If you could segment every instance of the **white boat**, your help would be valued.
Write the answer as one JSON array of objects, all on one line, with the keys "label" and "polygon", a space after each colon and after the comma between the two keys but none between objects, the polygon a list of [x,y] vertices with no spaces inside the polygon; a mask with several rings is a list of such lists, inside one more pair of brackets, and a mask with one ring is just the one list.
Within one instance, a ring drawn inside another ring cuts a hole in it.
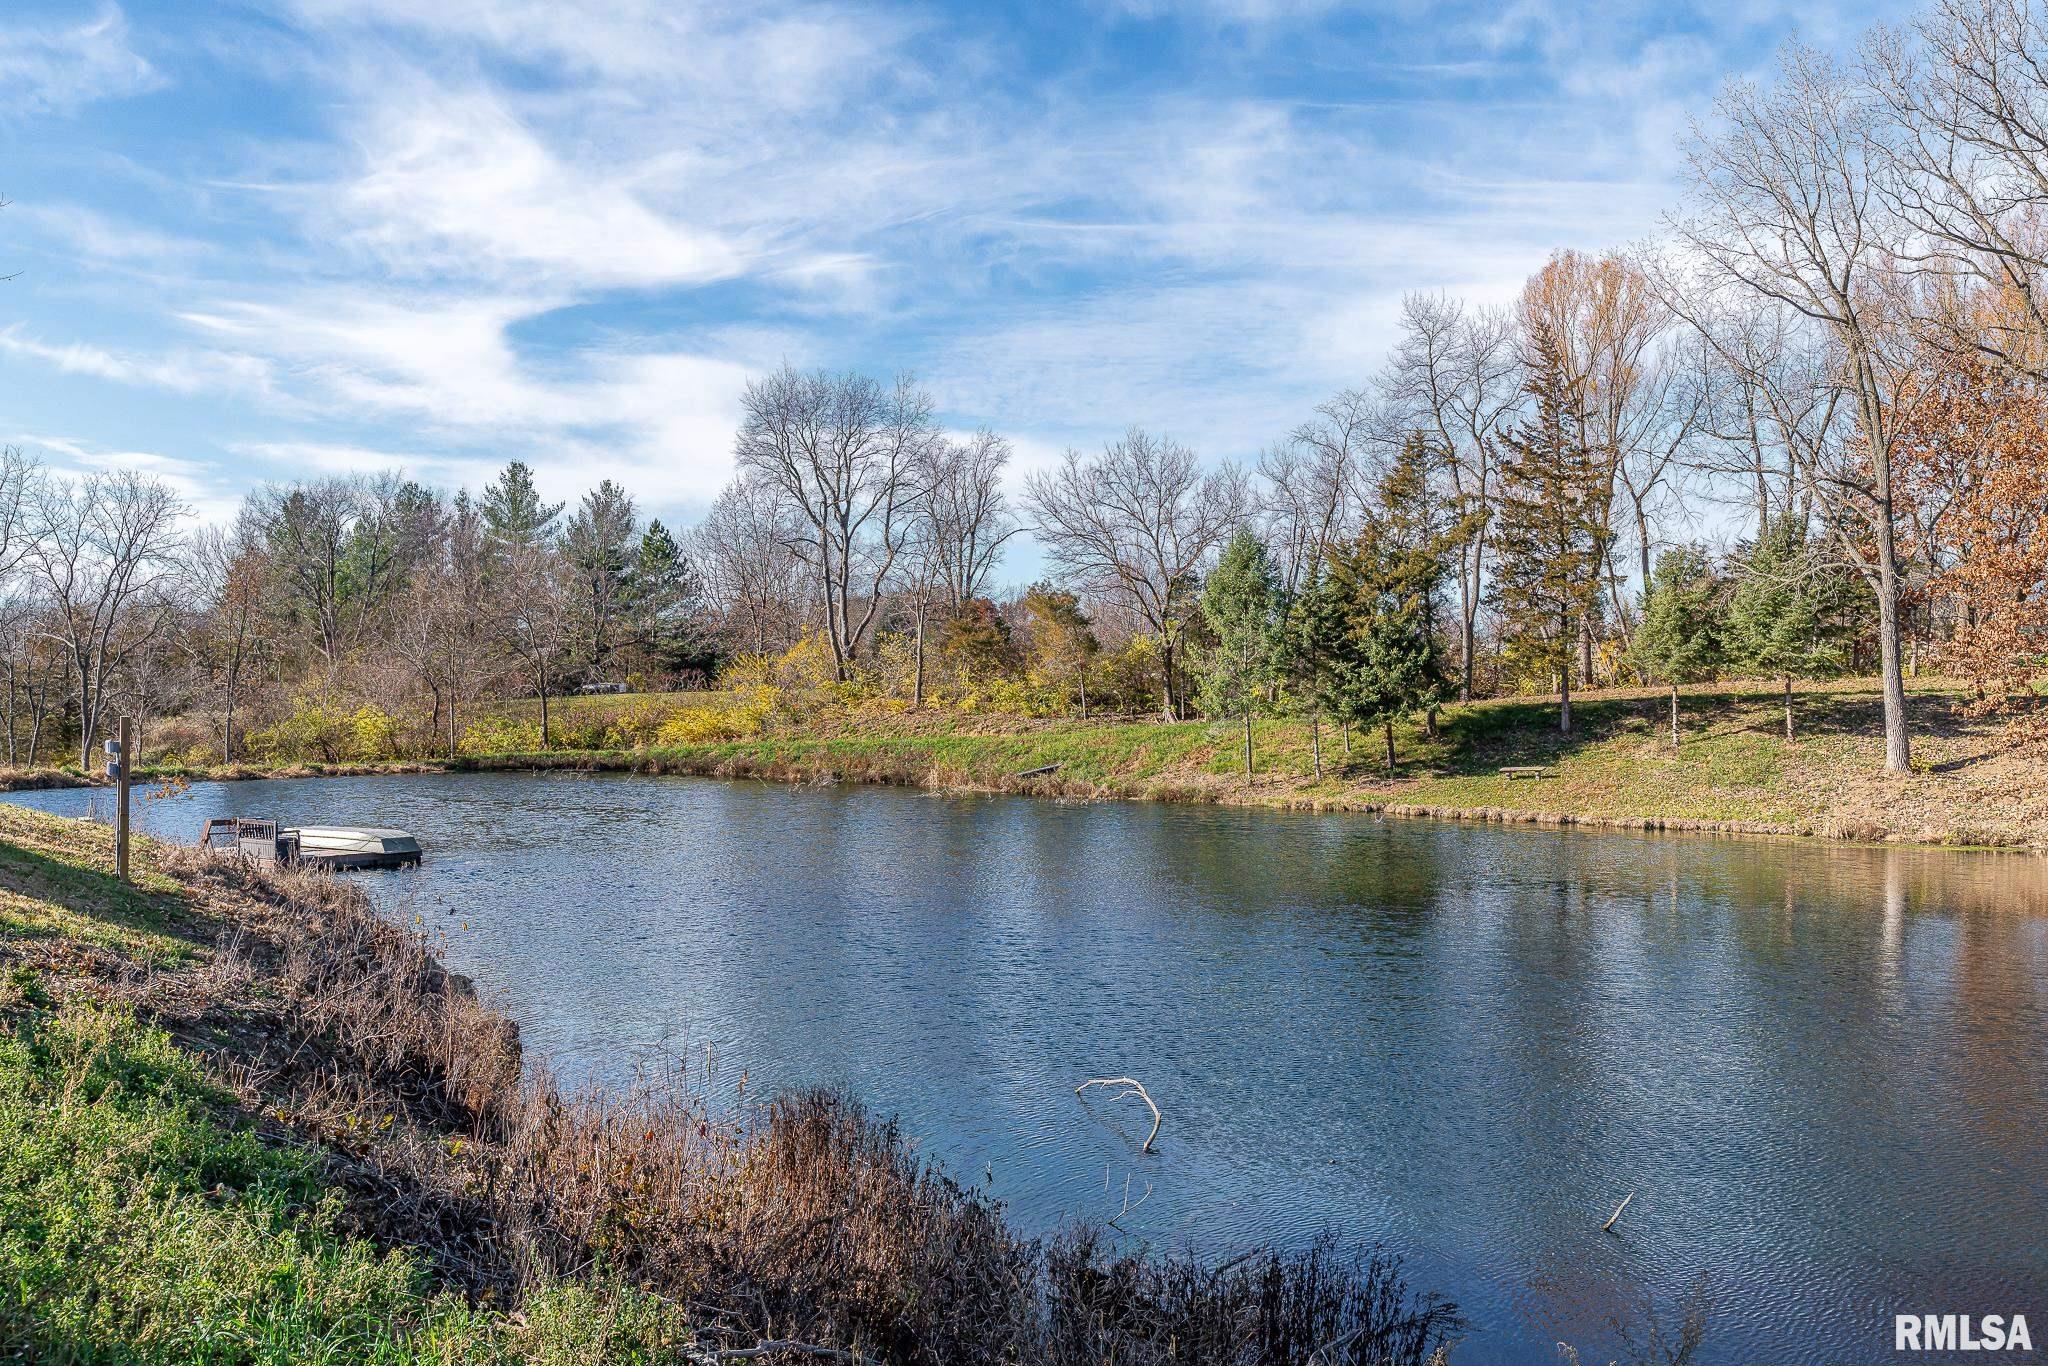
[{"label": "white boat", "polygon": [[406,831],[390,828],[332,827],[302,827],[283,831],[283,837],[296,842],[296,857],[299,862],[339,868],[370,868],[393,867],[419,863],[423,851],[417,839]]}]

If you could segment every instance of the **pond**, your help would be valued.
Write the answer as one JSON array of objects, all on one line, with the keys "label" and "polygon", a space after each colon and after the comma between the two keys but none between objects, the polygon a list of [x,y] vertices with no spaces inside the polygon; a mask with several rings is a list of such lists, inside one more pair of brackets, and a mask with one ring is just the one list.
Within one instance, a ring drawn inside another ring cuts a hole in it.
[{"label": "pond", "polygon": [[[570,1076],[617,1082],[666,1049],[724,1088],[840,1083],[890,1113],[959,1179],[990,1186],[1028,1230],[1111,1216],[1132,1238],[1214,1252],[1306,1243],[1325,1230],[1401,1250],[1417,1283],[1452,1295],[1474,1320],[1459,1362],[1553,1360],[1561,1337],[1608,1361],[1610,1313],[1642,1329],[1646,1294],[1662,1313],[1703,1274],[1714,1304],[1704,1361],[1833,1361],[1889,1355],[1894,1312],[2027,1313],[2038,1343],[2048,1325],[2048,871],[2033,857],[1477,826],[1150,804],[1093,804],[628,776],[498,774],[212,784],[137,806],[140,827],[189,840],[209,814],[403,826],[427,845],[418,871],[360,875],[385,906],[447,935],[447,957],[520,1022],[529,1046]],[[1149,1122],[1139,1101],[1077,1100],[1075,1084],[1105,1074],[1141,1078],[1166,1114],[1156,1153],[1137,1151]],[[14,793],[43,810],[82,815],[95,793]],[[1600,1225],[1633,1192],[1612,1234]]]}]

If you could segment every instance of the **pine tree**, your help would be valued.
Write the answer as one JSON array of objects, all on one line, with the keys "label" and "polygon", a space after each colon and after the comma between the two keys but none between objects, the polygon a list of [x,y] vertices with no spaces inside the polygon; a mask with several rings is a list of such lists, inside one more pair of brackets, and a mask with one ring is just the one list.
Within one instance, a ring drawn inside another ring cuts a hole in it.
[{"label": "pine tree", "polygon": [[1870,610],[1870,590],[1860,577],[1830,563],[1820,547],[1805,537],[1791,517],[1780,517],[1737,557],[1734,587],[1729,598],[1726,633],[1730,664],[1744,675],[1782,678],[1785,738],[1788,743],[1794,739],[1793,680],[1836,677],[1849,667],[1851,645]]},{"label": "pine tree", "polygon": [[710,674],[717,663],[701,621],[700,587],[695,569],[676,540],[659,519],[651,519],[641,538],[628,575],[628,593],[633,633],[638,646],[652,656],[662,671],[672,673],[691,668]]},{"label": "pine tree", "polygon": [[1435,711],[1453,692],[1441,645],[1441,596],[1453,559],[1485,522],[1482,514],[1461,511],[1456,500],[1441,493],[1438,476],[1448,463],[1443,453],[1423,432],[1411,432],[1375,488],[1380,535],[1393,557],[1394,591],[1412,605],[1420,635],[1427,648],[1428,667],[1417,691],[1415,709],[1423,712],[1429,734],[1435,734]]},{"label": "pine tree", "polygon": [[1308,577],[1288,606],[1281,650],[1281,666],[1290,697],[1310,715],[1312,768],[1318,781],[1324,776],[1319,735],[1323,715],[1341,715],[1343,671],[1349,657],[1349,621],[1344,604],[1320,562],[1311,565]]},{"label": "pine tree", "polygon": [[1511,633],[1521,637],[1530,656],[1560,683],[1559,729],[1571,732],[1570,679],[1573,647],[1598,598],[1605,532],[1600,503],[1605,484],[1600,460],[1578,435],[1583,426],[1574,416],[1578,401],[1553,332],[1539,321],[1533,329],[1534,352],[1527,392],[1537,405],[1534,417],[1505,435],[1492,538],[1496,554],[1491,597]]},{"label": "pine tree", "polygon": [[1406,717],[1439,704],[1447,684],[1434,637],[1430,601],[1441,580],[1442,562],[1401,545],[1387,519],[1375,516],[1352,544],[1331,553],[1329,590],[1341,606],[1346,625],[1333,670],[1333,702],[1346,723],[1383,730],[1388,772],[1397,768],[1393,726]]},{"label": "pine tree", "polygon": [[1645,599],[1643,617],[1631,643],[1631,658],[1646,675],[1666,681],[1670,690],[1670,732],[1672,748],[1680,747],[1679,685],[1714,678],[1727,658],[1719,601],[1723,589],[1703,549],[1693,546],[1667,550],[1659,556]]},{"label": "pine tree", "polygon": [[554,539],[556,520],[564,507],[562,503],[544,504],[539,497],[530,468],[523,461],[513,460],[487,488],[481,502],[487,535],[495,548],[525,550],[547,545]]},{"label": "pine tree", "polygon": [[1203,614],[1216,639],[1201,688],[1201,704],[1211,715],[1243,717],[1245,774],[1248,781],[1253,775],[1252,717],[1269,706],[1269,686],[1277,680],[1283,616],[1278,573],[1264,544],[1250,530],[1241,530],[1229,541],[1200,598]]},{"label": "pine tree", "polygon": [[633,500],[619,485],[608,479],[586,494],[563,535],[563,552],[572,572],[580,651],[586,668],[600,677],[610,668],[627,606],[636,515]]}]

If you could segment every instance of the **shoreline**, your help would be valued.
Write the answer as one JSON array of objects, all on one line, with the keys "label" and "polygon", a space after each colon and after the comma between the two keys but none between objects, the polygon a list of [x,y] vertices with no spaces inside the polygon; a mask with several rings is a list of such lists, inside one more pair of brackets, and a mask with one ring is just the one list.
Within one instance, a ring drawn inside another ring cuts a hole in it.
[{"label": "shoreline", "polygon": [[1063,1366],[1103,1360],[1246,1359],[1310,1366],[1334,1340],[1358,1345],[1341,1360],[1440,1366],[1466,1324],[1455,1305],[1408,1283],[1399,1255],[1371,1242],[1251,1249],[1217,1265],[1180,1252],[1122,1246],[1090,1224],[1031,1238],[987,1192],[957,1181],[856,1096],[819,1088],[760,1096],[729,1113],[678,1080],[648,1079],[622,1091],[566,1090],[524,1054],[517,1023],[444,965],[427,931],[383,918],[357,886],[315,873],[273,872],[138,836],[133,886],[116,883],[102,828],[20,807],[0,807],[0,1209],[62,1236],[0,1243],[0,1354],[69,1357],[85,1346],[142,1359],[178,1359],[232,1342],[250,1359],[325,1357],[554,1363],[593,1360],[1028,1360]]},{"label": "shoreline", "polygon": [[[563,750],[464,756],[456,759],[146,768],[138,771],[137,782],[171,779],[215,782],[473,772],[575,772],[761,780],[795,785],[860,784],[902,787],[940,793],[1024,796],[1070,801],[1139,801],[1362,815],[1468,824],[1599,830],[2011,853],[2048,853],[2048,832],[2031,841],[1957,838],[1953,832],[1873,832],[1866,824],[1701,818],[1657,813],[1621,814],[1473,803],[1411,802],[1381,793],[1279,777],[1247,787],[1240,779],[1193,781],[1164,776],[1117,782],[1062,778],[1059,774],[979,773],[948,765],[935,746],[920,746],[907,735],[885,757],[836,751],[831,737],[793,736],[785,739],[718,743],[687,748],[630,750]],[[54,770],[27,784],[0,777],[0,790],[105,785]]]}]

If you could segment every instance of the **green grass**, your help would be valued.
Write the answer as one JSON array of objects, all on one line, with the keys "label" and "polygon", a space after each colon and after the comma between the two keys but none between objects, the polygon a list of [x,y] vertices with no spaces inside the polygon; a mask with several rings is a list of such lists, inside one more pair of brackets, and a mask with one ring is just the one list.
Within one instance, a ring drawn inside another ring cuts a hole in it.
[{"label": "green grass", "polygon": [[139,962],[162,964],[185,962],[194,954],[193,913],[179,884],[151,868],[154,841],[138,836],[133,843],[135,885],[123,885],[114,878],[113,830],[49,816],[25,808],[7,807],[0,829],[0,945],[13,938],[70,941],[121,953]]},{"label": "green grass", "polygon": [[338,1232],[343,1196],[324,1182],[322,1155],[308,1147],[265,1139],[231,1121],[231,1100],[165,1032],[139,1023],[128,1012],[74,1000],[62,1008],[19,1011],[0,1031],[0,1350],[46,1361],[99,1362],[337,1363],[650,1361],[668,1359],[687,1333],[677,1313],[657,1299],[596,1279],[555,1285],[526,1295],[516,1318],[437,1289],[418,1257]]},{"label": "green grass", "polygon": [[125,1013],[76,1002],[59,1012],[33,1011],[0,1036],[0,1337],[49,1360],[386,1361],[425,1359],[435,1344],[477,1337],[475,1315],[457,1300],[430,1294],[411,1259],[335,1233],[339,1198],[319,1184],[317,1155],[223,1127],[214,1116],[227,1100],[164,1032],[143,1027]]},{"label": "green grass", "polygon": [[[1623,824],[1654,824],[1971,843],[2039,844],[2048,830],[2039,800],[2001,801],[2000,792],[2018,781],[2024,794],[2040,792],[2002,720],[1974,715],[1962,694],[1930,681],[1912,695],[1917,772],[1906,780],[1881,778],[1882,717],[1873,683],[1856,680],[1797,693],[1797,741],[1784,742],[1780,693],[1766,684],[1712,685],[1683,690],[1681,747],[1670,746],[1666,694],[1651,689],[1575,698],[1573,734],[1557,732],[1555,699],[1515,698],[1444,707],[1433,737],[1416,720],[1396,728],[1398,771],[1385,772],[1381,735],[1356,735],[1348,758],[1334,729],[1323,728],[1324,777],[1314,777],[1307,720],[1263,717],[1255,725],[1255,775],[1244,781],[1240,726],[1236,722],[1038,721],[939,712],[825,717],[806,731],[777,730],[756,739],[633,751],[595,747],[475,758],[477,767],[574,766],[799,779],[818,777],[1082,795],[1497,814]],[[1549,773],[1541,780],[1508,780],[1500,767],[1541,764]],[[1051,778],[1023,781],[1018,774],[1058,764]]]}]

